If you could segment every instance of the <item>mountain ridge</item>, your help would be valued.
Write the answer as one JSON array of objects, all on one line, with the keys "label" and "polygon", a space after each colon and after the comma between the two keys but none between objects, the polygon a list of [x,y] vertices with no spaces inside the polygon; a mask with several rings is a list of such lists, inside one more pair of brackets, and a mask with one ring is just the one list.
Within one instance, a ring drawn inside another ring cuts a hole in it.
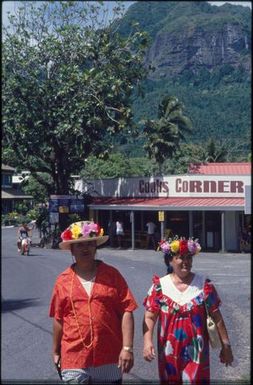
[{"label": "mountain ridge", "polygon": [[[132,22],[140,23],[140,28],[148,32],[151,38],[151,43],[145,59],[146,69],[150,66],[156,69],[147,76],[156,79],[180,73],[189,68],[196,72],[199,66],[204,66],[210,70],[218,65],[230,64],[235,68],[240,65],[248,72],[251,68],[251,10],[245,7],[239,7],[229,4],[218,7],[210,5],[207,1],[194,2],[180,1],[150,2],[137,2],[129,7],[124,17],[120,23],[120,33],[124,35]],[[178,69],[177,63],[181,63]]]},{"label": "mountain ridge", "polygon": [[197,2],[176,1],[158,2],[143,2],[139,1],[130,6],[120,23],[119,31],[123,35],[127,33],[132,22],[139,22],[141,30],[147,31],[150,36],[150,42],[144,62],[146,68],[154,68],[143,83],[145,98],[138,97],[137,92],[133,98],[133,111],[136,122],[145,119],[155,119],[158,105],[164,95],[176,95],[185,105],[185,111],[192,121],[194,129],[192,136],[187,136],[188,142],[196,142],[205,143],[208,138],[212,137],[216,140],[230,140],[230,147],[241,148],[241,153],[250,151],[251,113],[251,12],[250,8],[229,4],[217,7],[212,5],[205,1]]}]

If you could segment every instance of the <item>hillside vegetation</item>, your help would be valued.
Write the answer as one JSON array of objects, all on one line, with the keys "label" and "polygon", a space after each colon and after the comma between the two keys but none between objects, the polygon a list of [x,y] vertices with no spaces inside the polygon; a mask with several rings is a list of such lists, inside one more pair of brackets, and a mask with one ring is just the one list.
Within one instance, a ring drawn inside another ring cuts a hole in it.
[{"label": "hillside vegetation", "polygon": [[[194,130],[192,134],[186,136],[186,141],[190,143],[203,144],[210,138],[226,144],[230,149],[228,160],[247,160],[251,147],[251,67],[250,63],[251,51],[251,10],[245,7],[226,4],[220,7],[212,6],[205,1],[197,2],[179,2],[175,1],[155,2],[137,2],[130,6],[125,16],[120,22],[119,32],[124,35],[128,29],[131,23],[138,22],[143,30],[148,32],[150,36],[149,49],[146,56],[145,64],[146,68],[154,67],[153,71],[149,69],[148,79],[142,83],[143,92],[141,96],[137,91],[133,97],[133,110],[136,123],[143,119],[154,119],[157,113],[158,105],[164,95],[174,95],[185,105],[185,112],[191,119]],[[122,151],[126,150],[129,156],[143,155],[143,139],[140,131],[140,138],[131,144],[131,139],[126,136],[119,139]],[[207,52],[209,41],[216,40],[216,48]],[[198,50],[199,45],[204,53],[201,57]]]}]

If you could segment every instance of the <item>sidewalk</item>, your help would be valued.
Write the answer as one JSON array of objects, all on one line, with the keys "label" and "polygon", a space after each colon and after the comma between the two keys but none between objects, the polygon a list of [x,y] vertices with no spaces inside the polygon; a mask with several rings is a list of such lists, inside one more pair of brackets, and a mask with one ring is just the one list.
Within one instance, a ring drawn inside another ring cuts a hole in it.
[{"label": "sidewalk", "polygon": [[[104,247],[103,250],[110,251],[111,256],[112,255],[118,255],[125,256],[129,257],[131,254],[136,256],[143,257],[143,256],[148,257],[162,256],[164,254],[160,251],[151,250],[143,249],[134,249],[134,250],[130,248],[122,249],[113,248],[108,246],[109,247]],[[198,254],[201,256],[201,255],[207,257],[221,256],[236,257],[236,258],[240,257],[250,257],[251,253],[229,252],[221,253],[223,252],[206,252],[202,251]],[[197,255],[196,258],[198,257]]]}]

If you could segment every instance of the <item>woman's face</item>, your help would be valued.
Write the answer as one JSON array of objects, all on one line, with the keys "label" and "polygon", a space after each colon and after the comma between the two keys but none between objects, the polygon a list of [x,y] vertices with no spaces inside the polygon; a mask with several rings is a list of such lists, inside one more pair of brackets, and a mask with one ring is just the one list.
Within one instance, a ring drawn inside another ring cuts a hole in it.
[{"label": "woman's face", "polygon": [[171,264],[175,273],[181,276],[186,276],[191,272],[192,264],[192,258],[194,258],[190,255],[183,256],[179,255],[174,255]]},{"label": "woman's face", "polygon": [[76,259],[76,261],[83,260],[89,260],[94,259],[96,251],[96,241],[90,241],[86,242],[74,243],[71,245],[71,250],[72,254]]}]

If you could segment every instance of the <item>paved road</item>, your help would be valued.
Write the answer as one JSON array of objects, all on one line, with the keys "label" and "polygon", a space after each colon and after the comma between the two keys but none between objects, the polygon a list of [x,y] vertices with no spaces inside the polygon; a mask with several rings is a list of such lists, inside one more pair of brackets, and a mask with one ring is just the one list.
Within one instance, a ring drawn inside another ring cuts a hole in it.
[{"label": "paved road", "polygon": [[[52,322],[48,315],[48,308],[53,284],[58,274],[71,264],[72,260],[68,252],[32,247],[30,256],[22,256],[17,253],[16,244],[16,228],[2,228],[2,370],[1,377],[3,382],[13,380],[20,382],[46,381],[57,382],[58,378],[51,361],[51,343],[52,337],[51,328]],[[235,359],[234,366],[227,368],[219,363],[218,351],[211,351],[211,379],[225,381],[249,378],[250,368],[250,254],[228,254],[202,253],[194,258],[194,272],[207,273],[214,282],[223,302],[221,309],[228,328],[233,348]],[[98,251],[98,257],[119,269],[127,280],[139,304],[139,308],[135,313],[135,365],[130,374],[124,376],[124,382],[141,382],[148,383],[158,379],[157,362],[147,363],[142,358],[142,341],[141,328],[143,313],[142,301],[151,283],[152,274],[164,275],[165,269],[162,258],[162,254],[147,250],[117,250],[106,248]]]}]

